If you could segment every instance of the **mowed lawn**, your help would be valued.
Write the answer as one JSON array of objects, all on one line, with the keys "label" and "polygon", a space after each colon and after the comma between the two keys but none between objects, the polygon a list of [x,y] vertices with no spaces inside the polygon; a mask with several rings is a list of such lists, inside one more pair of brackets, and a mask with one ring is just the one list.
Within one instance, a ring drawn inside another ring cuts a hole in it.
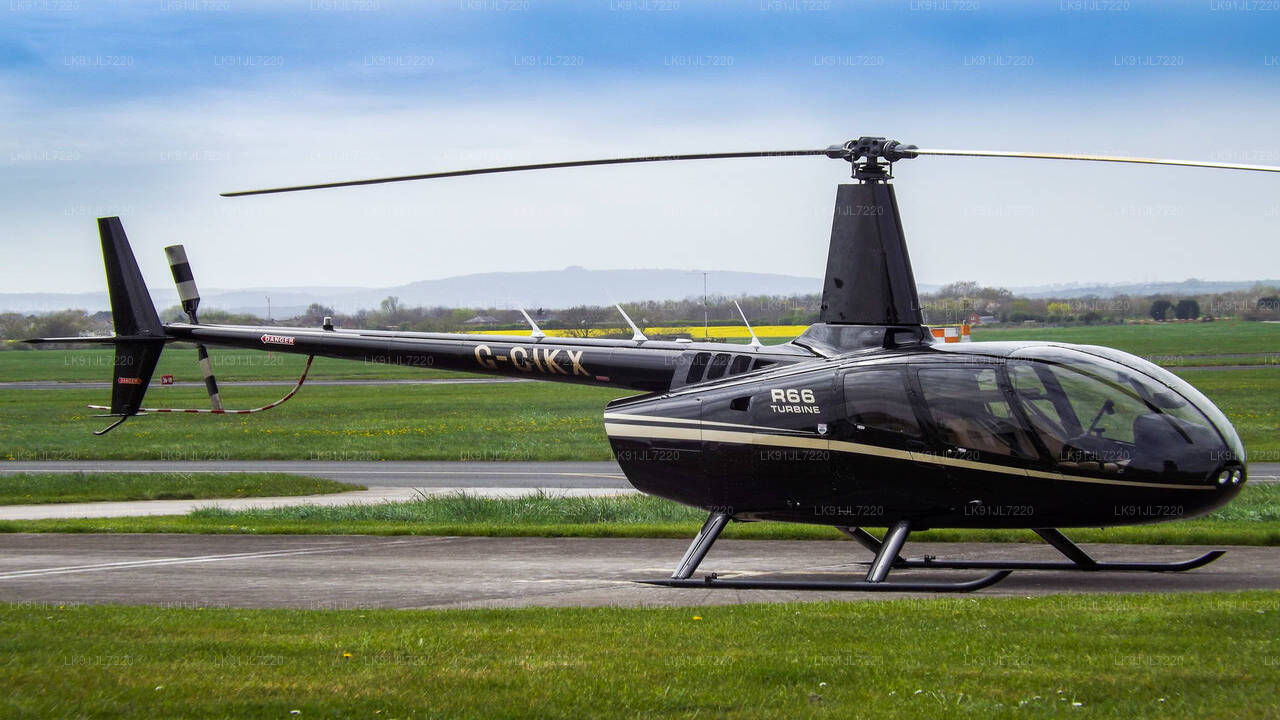
[{"label": "mowed lawn", "polygon": [[[560,384],[508,383],[476,385],[323,386],[305,387],[289,403],[261,414],[245,416],[153,415],[135,417],[106,436],[96,437],[91,431],[105,427],[109,419],[91,417],[101,412],[84,408],[89,403],[106,402],[106,390],[0,390],[0,459],[295,459],[350,460],[407,459],[442,460],[606,460],[612,457],[603,431],[602,411],[609,400],[631,392]],[[146,402],[163,407],[208,407],[202,388],[152,388]],[[228,408],[257,406],[279,398],[284,388],[272,387],[229,387],[222,397]]]},{"label": "mowed lawn", "polygon": [[1110,717],[1119,718],[1276,718],[1279,683],[1280,592],[1255,592],[994,598],[974,596],[902,600],[636,609],[603,608],[436,611],[350,610],[267,610],[0,604],[5,691],[0,710],[5,717],[364,718],[482,717],[487,718],[783,717],[930,718]]},{"label": "mowed lawn", "polygon": [[[1104,325],[1069,327],[975,327],[972,332],[974,341],[1039,340],[1104,345],[1149,358],[1160,364],[1172,366],[1220,362],[1280,364],[1280,324],[1237,321],[1219,321],[1208,323],[1173,322],[1141,325]],[[111,348],[91,347],[0,352],[0,381],[109,381],[114,361]],[[216,376],[224,381],[297,379],[305,362],[304,356],[271,352],[211,347],[211,360]],[[427,368],[394,366],[358,361],[317,358],[310,374],[316,379],[434,378],[463,376]],[[156,375],[171,374],[179,381],[201,381],[194,348],[171,345],[163,354]],[[1210,360],[1194,360],[1185,356],[1251,353],[1262,357]],[[765,344],[788,342],[791,337],[763,337]],[[747,342],[747,338],[734,337],[729,342]]]},{"label": "mowed lawn", "polygon": [[[0,381],[111,382],[114,363],[113,348],[64,348],[0,352]],[[210,357],[215,376],[219,381],[272,380],[297,380],[304,368],[307,357],[303,355],[210,347]],[[424,379],[474,377],[479,375],[341,359],[315,358],[308,379]],[[162,375],[171,374],[177,382],[203,382],[194,347],[168,346],[163,353],[154,375],[157,385]]]},{"label": "mowed lawn", "polygon": [[1104,325],[1064,327],[989,328],[979,326],[972,329],[971,336],[974,341],[1039,340],[1108,346],[1137,355],[1152,358],[1159,364],[1180,365],[1182,356],[1245,353],[1274,354],[1271,364],[1280,364],[1280,324],[1242,321],[1189,322],[1172,322],[1137,325]]},{"label": "mowed lawn", "polygon": [[[107,402],[107,390],[0,390],[0,459],[189,459],[472,460],[608,460],[611,456],[603,430],[602,412],[609,399],[635,394],[624,390],[545,383],[507,384],[325,387],[306,387],[290,402],[274,410],[251,416],[156,415],[134,418],[104,438],[90,434],[108,423],[84,405]],[[1236,425],[1253,462],[1280,462],[1280,368],[1188,371],[1182,375],[1217,403]],[[152,387],[146,404],[164,407],[207,407],[201,388]],[[228,387],[223,395],[227,407],[252,407],[280,398],[283,387]]]}]

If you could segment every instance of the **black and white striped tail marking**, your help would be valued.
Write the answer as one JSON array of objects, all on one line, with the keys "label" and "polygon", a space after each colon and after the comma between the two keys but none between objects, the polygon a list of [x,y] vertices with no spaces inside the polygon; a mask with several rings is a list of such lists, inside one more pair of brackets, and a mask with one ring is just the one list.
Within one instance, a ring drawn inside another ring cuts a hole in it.
[{"label": "black and white striped tail marking", "polygon": [[164,248],[177,289],[178,294],[185,311],[190,315],[196,308],[187,306],[193,302],[198,305],[200,297],[183,245],[175,245]]},{"label": "black and white striped tail marking", "polygon": [[204,345],[200,344],[197,348],[199,363],[203,376],[206,389],[210,399],[212,409],[216,411],[223,409],[219,391],[215,377],[212,368],[208,352]]}]

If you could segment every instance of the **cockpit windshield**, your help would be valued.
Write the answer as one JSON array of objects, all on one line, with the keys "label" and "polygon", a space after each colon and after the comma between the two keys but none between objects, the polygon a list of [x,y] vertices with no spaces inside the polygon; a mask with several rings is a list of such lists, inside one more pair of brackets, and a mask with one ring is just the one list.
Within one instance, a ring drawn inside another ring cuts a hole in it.
[{"label": "cockpit windshield", "polygon": [[1014,351],[1006,366],[1011,388],[1042,447],[1062,468],[1093,472],[1174,476],[1187,480],[1202,480],[1219,470],[1232,457],[1228,447],[1239,442],[1229,424],[1225,434],[1204,409],[1214,407],[1200,394],[1190,396],[1134,367],[1107,358],[1062,347],[1041,346]]}]

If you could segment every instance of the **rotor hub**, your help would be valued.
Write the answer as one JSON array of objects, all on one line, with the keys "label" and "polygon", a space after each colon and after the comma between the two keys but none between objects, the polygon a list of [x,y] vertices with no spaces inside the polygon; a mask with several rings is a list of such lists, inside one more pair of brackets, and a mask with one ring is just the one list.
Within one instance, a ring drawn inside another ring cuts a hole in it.
[{"label": "rotor hub", "polygon": [[917,157],[917,145],[905,145],[898,141],[880,137],[865,136],[847,142],[842,145],[833,145],[827,148],[827,156],[836,159],[845,159],[853,165],[852,177],[863,182],[881,182],[892,179],[892,163],[898,160]]}]

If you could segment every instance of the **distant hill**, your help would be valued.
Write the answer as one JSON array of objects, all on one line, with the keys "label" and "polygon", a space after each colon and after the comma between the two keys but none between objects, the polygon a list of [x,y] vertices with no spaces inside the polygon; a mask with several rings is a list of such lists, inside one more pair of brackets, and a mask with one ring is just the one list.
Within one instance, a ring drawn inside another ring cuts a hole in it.
[{"label": "distant hill", "polygon": [[[202,288],[202,307],[266,315],[268,296],[273,317],[281,318],[300,314],[309,304],[319,302],[345,314],[364,308],[374,308],[387,296],[397,296],[403,305],[416,306],[553,308],[651,300],[678,300],[702,295],[702,273],[663,269],[619,270],[590,270],[572,266],[563,270],[472,274],[382,288],[337,287],[333,288],[299,287],[232,289]],[[734,296],[749,294],[786,295],[820,293],[821,279],[777,274],[710,271],[708,289],[711,294]],[[94,312],[110,308],[106,291],[69,294],[31,293],[0,293],[0,311],[34,313],[73,308]],[[178,303],[176,292],[169,287],[150,290],[155,303],[162,309]]]},{"label": "distant hill", "polygon": [[1166,281],[1131,284],[1071,284],[1010,288],[1018,296],[1030,298],[1078,298],[1090,296],[1109,297],[1120,295],[1141,296],[1163,294],[1180,297],[1247,290],[1258,284],[1280,288],[1280,280],[1234,281],[1214,281],[1190,279],[1179,282]]}]

